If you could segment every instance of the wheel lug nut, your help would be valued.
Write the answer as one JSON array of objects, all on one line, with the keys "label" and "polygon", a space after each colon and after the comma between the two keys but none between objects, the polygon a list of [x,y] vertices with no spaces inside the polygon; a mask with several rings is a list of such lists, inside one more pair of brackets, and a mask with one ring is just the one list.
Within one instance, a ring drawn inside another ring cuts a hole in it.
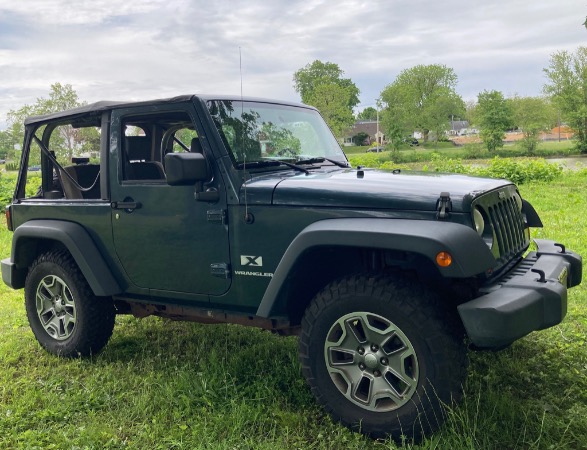
[{"label": "wheel lug nut", "polygon": [[374,376],[377,377],[381,376],[381,372],[377,370],[376,369],[373,373]]},{"label": "wheel lug nut", "polygon": [[388,359],[384,357],[383,356],[380,360],[380,363],[383,365],[387,365],[388,363]]},{"label": "wheel lug nut", "polygon": [[366,366],[362,363],[361,364],[360,362],[359,367],[361,370],[365,370]]},{"label": "wheel lug nut", "polygon": [[358,352],[360,355],[364,355],[365,351],[364,348],[360,347],[358,348]]},{"label": "wheel lug nut", "polygon": [[371,350],[374,352],[377,352],[379,348],[376,344],[372,344],[371,346]]}]

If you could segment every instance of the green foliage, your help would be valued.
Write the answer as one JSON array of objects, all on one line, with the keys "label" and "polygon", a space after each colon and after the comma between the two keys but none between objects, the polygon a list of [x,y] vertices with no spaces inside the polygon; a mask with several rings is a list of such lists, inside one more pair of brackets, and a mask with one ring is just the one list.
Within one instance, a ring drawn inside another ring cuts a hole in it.
[{"label": "green foliage", "polygon": [[[543,159],[537,159],[505,158],[495,157],[483,165],[466,165],[460,157],[449,157],[437,152],[420,154],[428,160],[423,166],[421,170],[446,173],[458,173],[493,178],[507,179],[517,184],[522,184],[535,181],[548,182],[559,178],[563,172],[563,168],[559,165],[550,163]],[[405,163],[415,160],[404,154],[398,157],[389,152],[387,153],[371,153],[350,155],[349,160],[354,167],[358,166],[383,169],[396,168],[399,162]]]},{"label": "green foliage", "polygon": [[389,155],[385,153],[364,153],[362,154],[353,154],[348,156],[349,161],[353,167],[360,167],[379,168],[384,162],[389,161]]},{"label": "green foliage", "polygon": [[377,110],[373,107],[367,107],[357,115],[357,120],[369,121],[373,121],[377,120],[377,116],[378,114]]},{"label": "green foliage", "polygon": [[539,136],[541,132],[551,130],[556,123],[557,118],[556,113],[551,104],[547,99],[539,97],[520,97],[516,96],[508,100],[512,109],[514,126],[520,129],[524,136],[520,144],[526,151],[528,155],[533,155],[540,141]]},{"label": "green foliage", "polygon": [[549,163],[543,159],[517,159],[496,157],[490,160],[486,166],[472,166],[463,164],[461,159],[446,158],[438,154],[434,154],[430,165],[430,169],[438,172],[461,173],[491,178],[505,179],[513,182],[516,184],[522,184],[534,181],[548,182],[556,179],[561,176],[563,169],[560,165]]},{"label": "green foliage", "polygon": [[0,174],[0,208],[3,213],[5,206],[11,202],[14,193],[15,187],[15,177],[5,174]]},{"label": "green foliage", "polygon": [[478,105],[476,111],[476,119],[478,124],[481,129],[480,136],[490,152],[502,147],[505,136],[505,130],[512,128],[512,112],[509,104],[506,100],[501,92],[493,90],[494,91],[484,91],[478,95]]},{"label": "green foliage", "polygon": [[300,95],[303,103],[316,107],[320,112],[335,135],[339,137],[352,126],[355,120],[353,113],[353,107],[359,103],[359,90],[351,79],[342,78],[344,73],[337,64],[317,60],[298,70],[294,75],[294,88]]},{"label": "green foliage", "polygon": [[436,136],[440,136],[448,127],[448,123],[451,116],[463,116],[465,112],[465,105],[460,96],[456,93],[457,77],[454,70],[443,65],[432,64],[434,65],[419,65],[401,72],[393,83],[386,87],[381,93],[381,101],[386,105],[383,114],[383,123],[387,135],[396,134],[406,135],[419,130],[423,135],[426,143],[430,131],[436,132]]},{"label": "green foliage", "polygon": [[534,181],[548,182],[556,179],[561,176],[563,169],[560,165],[549,163],[543,159],[521,159],[501,158],[497,157],[492,159],[487,167],[476,168],[471,171],[477,175],[493,178],[500,178],[509,180],[517,184],[522,184]]},{"label": "green foliage", "polygon": [[335,135],[339,137],[354,124],[355,120],[351,109],[347,106],[352,93],[350,89],[331,82],[330,84],[320,84],[314,87],[312,91],[308,95],[305,101],[306,104],[316,107],[320,112],[324,119]]},{"label": "green foliage", "polygon": [[294,85],[294,89],[300,94],[302,101],[307,104],[312,104],[308,101],[316,96],[312,94],[317,87],[324,84],[328,85],[335,84],[347,91],[346,103],[345,104],[350,110],[359,104],[359,90],[350,78],[342,78],[344,72],[337,64],[329,62],[325,63],[319,60],[314,61],[295,72],[293,77]]},{"label": "green foliage", "polygon": [[10,161],[5,163],[5,170],[8,171],[18,171],[19,169],[19,164],[18,162]]},{"label": "green foliage", "polygon": [[544,86],[544,92],[551,97],[557,108],[561,111],[563,118],[575,132],[577,140],[577,149],[583,153],[587,153],[587,47],[579,47],[573,55],[567,51],[560,51],[551,55],[549,67],[543,70],[550,82]]},{"label": "green foliage", "polygon": [[353,142],[357,145],[363,145],[363,144],[369,137],[368,133],[362,132],[360,132],[353,136]]},{"label": "green foliage", "polygon": [[[45,98],[38,98],[34,105],[25,105],[18,109],[9,111],[7,118],[8,123],[11,131],[12,145],[22,143],[24,139],[24,120],[29,116],[46,114],[74,108],[86,104],[79,100],[77,93],[70,84],[53,83],[50,88],[49,97]],[[70,160],[73,153],[76,142],[80,137],[81,131],[68,127],[63,126],[58,128],[58,132],[52,134],[52,139],[51,146],[58,156],[65,160]]]},{"label": "green foliage", "polygon": [[433,152],[429,167],[428,165],[424,166],[423,170],[426,171],[430,170],[438,172],[449,173],[466,173],[470,172],[470,168],[464,165],[461,159],[456,159],[443,157],[440,153],[434,153]]}]

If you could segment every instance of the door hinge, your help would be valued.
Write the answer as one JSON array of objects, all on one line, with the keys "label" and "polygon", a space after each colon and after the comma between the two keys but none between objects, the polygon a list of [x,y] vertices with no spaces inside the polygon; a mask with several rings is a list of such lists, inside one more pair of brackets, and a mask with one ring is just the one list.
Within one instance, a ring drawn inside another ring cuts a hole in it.
[{"label": "door hinge", "polygon": [[220,210],[208,210],[207,213],[207,221],[212,222],[220,222],[221,224],[225,224],[226,222],[226,210],[222,209]]},{"label": "door hinge", "polygon": [[437,202],[437,219],[443,219],[447,218],[452,208],[452,203],[449,192],[442,192]]},{"label": "door hinge", "polygon": [[231,277],[230,265],[226,263],[212,263],[210,266],[211,275],[215,277],[224,278],[222,279],[227,279]]}]

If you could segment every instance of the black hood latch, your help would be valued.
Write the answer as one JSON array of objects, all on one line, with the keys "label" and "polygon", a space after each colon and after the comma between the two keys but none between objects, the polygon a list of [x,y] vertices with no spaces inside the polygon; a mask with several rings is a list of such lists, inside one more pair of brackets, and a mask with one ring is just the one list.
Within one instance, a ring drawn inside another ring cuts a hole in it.
[{"label": "black hood latch", "polygon": [[437,209],[437,219],[442,220],[447,218],[452,208],[452,203],[449,192],[442,192],[437,202],[436,211]]}]

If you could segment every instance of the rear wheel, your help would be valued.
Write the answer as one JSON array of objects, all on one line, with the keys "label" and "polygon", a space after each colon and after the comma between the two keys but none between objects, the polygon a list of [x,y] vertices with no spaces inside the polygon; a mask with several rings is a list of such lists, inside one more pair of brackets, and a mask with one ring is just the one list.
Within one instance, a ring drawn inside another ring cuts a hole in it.
[{"label": "rear wheel", "polygon": [[378,438],[390,435],[397,440],[404,436],[417,441],[425,434],[435,430],[443,421],[443,406],[461,398],[462,384],[466,376],[466,349],[461,328],[452,326],[455,322],[445,313],[438,297],[425,288],[386,277],[372,277],[364,275],[345,278],[331,284],[316,296],[308,308],[302,321],[302,333],[300,339],[300,358],[304,374],[316,398],[334,418],[348,426]]},{"label": "rear wheel", "polygon": [[115,315],[115,311],[112,299],[95,296],[70,255],[62,251],[45,253],[37,258],[31,266],[25,282],[25,305],[30,326],[38,342],[49,352],[66,357],[86,356],[97,353],[106,345],[113,331]]}]

